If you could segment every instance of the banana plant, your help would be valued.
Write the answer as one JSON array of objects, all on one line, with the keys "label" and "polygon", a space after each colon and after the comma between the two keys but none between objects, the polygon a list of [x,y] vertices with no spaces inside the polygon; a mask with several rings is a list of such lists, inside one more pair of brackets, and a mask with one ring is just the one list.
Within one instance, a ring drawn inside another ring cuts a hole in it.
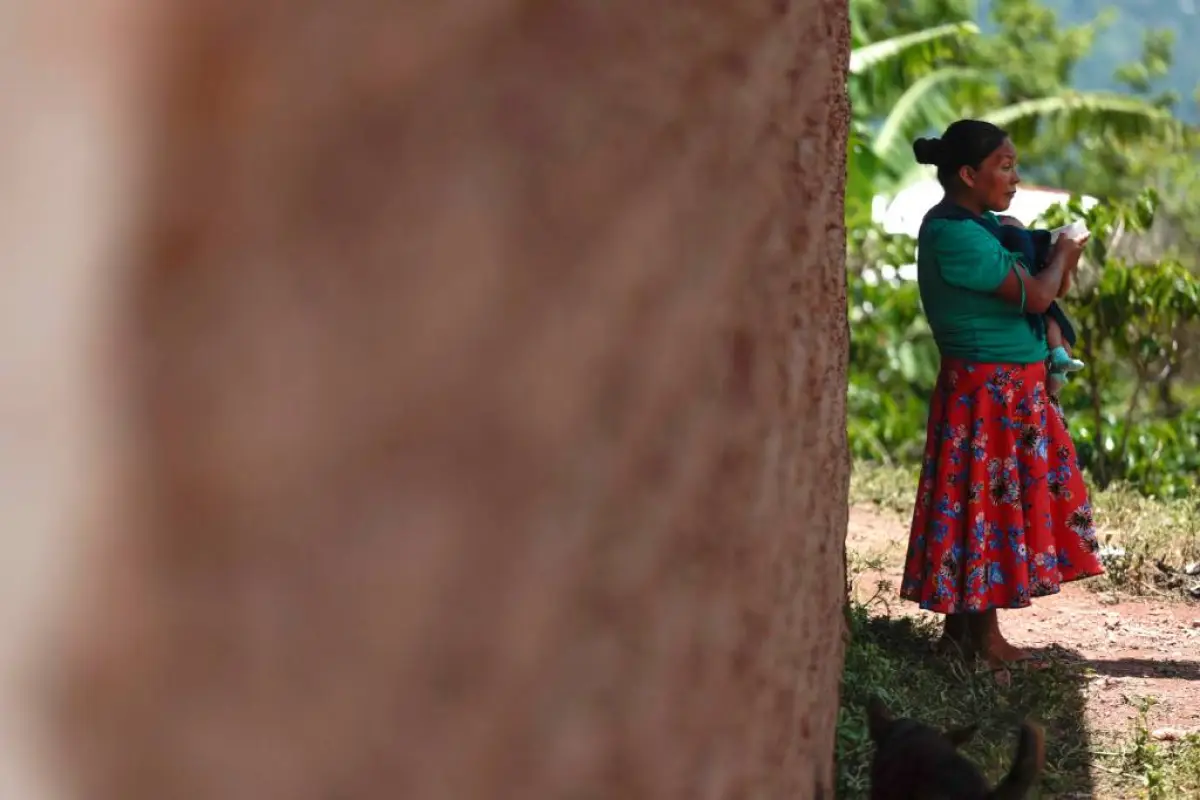
[{"label": "banana plant", "polygon": [[[1169,138],[1182,132],[1182,126],[1169,111],[1140,98],[1112,93],[1067,91],[998,107],[1002,77],[994,71],[944,62],[963,55],[956,49],[980,34],[976,24],[960,20],[874,42],[863,42],[851,52],[848,86],[856,119],[848,160],[848,183],[861,184],[863,175],[869,175],[875,193],[891,196],[929,173],[914,162],[909,144],[916,136],[939,131],[959,116],[983,118],[1009,129],[1018,145],[1048,131],[1062,141],[1072,141],[1079,132],[1102,132],[1121,142],[1147,137]],[[874,126],[868,123],[872,110],[886,106],[886,110]],[[848,203],[855,203],[855,213],[864,204],[861,198],[852,199],[848,189]],[[907,87],[892,101],[899,86]]]},{"label": "banana plant", "polygon": [[[874,42],[866,42],[862,24],[854,15],[855,5],[851,4],[852,39],[860,44],[851,51],[848,86],[854,115],[848,140],[846,208],[847,224],[864,224],[870,221],[872,199],[879,193],[891,194],[896,177],[903,173],[904,153],[900,138],[922,120],[929,128],[952,116],[946,93],[940,91],[944,86],[967,77],[963,69],[955,67],[934,68],[930,65],[954,53],[952,47],[980,33],[977,25],[967,21],[952,22]],[[867,122],[872,108],[887,103],[896,86],[912,83],[877,132]]]},{"label": "banana plant", "polygon": [[[896,192],[928,175],[929,170],[915,163],[907,144],[922,131],[938,130],[960,116],[972,116],[989,121],[1007,130],[1018,145],[1048,133],[1057,141],[1076,141],[1081,133],[1106,135],[1118,141],[1129,142],[1148,136],[1160,141],[1181,140],[1186,128],[1169,112],[1138,98],[1114,93],[1073,91],[1015,103],[990,111],[960,107],[955,114],[944,97],[928,96],[913,100],[913,107],[897,105],[881,127],[873,147],[881,173],[892,178],[882,188],[889,192]],[[962,80],[979,79],[968,75],[965,69]]]},{"label": "banana plant", "polygon": [[980,34],[980,28],[970,21],[959,21],[944,24],[856,47],[852,50],[849,63],[849,73],[854,76],[865,75],[882,65],[904,57],[922,57],[929,52],[931,46],[940,44],[948,39],[957,39],[967,36]]}]

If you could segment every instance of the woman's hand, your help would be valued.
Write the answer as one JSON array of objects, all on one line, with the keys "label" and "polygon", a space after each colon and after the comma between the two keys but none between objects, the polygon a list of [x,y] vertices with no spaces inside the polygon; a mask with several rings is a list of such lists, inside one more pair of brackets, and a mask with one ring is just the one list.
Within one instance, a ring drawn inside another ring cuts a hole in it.
[{"label": "woman's hand", "polygon": [[1056,295],[1060,298],[1065,297],[1071,287],[1072,281],[1077,273],[1082,253],[1090,237],[1086,236],[1077,241],[1061,235],[1056,242],[1051,254],[1051,260],[1060,254],[1063,259],[1064,269],[1061,285]]},{"label": "woman's hand", "polygon": [[1053,246],[1050,256],[1051,261],[1061,258],[1065,270],[1072,273],[1077,269],[1080,259],[1089,237],[1085,237],[1078,241],[1064,235],[1060,235]]}]

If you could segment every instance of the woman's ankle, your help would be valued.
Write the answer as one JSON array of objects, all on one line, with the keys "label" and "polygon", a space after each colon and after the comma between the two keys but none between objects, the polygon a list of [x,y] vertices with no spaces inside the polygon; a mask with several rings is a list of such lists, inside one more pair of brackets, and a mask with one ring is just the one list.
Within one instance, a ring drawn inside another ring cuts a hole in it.
[{"label": "woman's ankle", "polygon": [[1007,641],[1000,630],[998,616],[995,610],[983,613],[972,619],[973,634],[978,654],[992,666],[1000,666],[1006,663],[1028,658],[1028,652]]},{"label": "woman's ankle", "polygon": [[968,658],[973,657],[975,650],[967,617],[962,614],[948,614],[945,618],[942,633],[936,647],[939,652],[948,655],[958,654]]}]

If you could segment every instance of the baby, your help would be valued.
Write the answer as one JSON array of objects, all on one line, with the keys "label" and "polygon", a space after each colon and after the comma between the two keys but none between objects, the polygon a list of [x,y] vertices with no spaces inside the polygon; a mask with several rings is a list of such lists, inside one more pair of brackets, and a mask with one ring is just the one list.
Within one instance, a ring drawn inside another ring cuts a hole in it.
[{"label": "baby", "polygon": [[[1076,340],[1074,328],[1058,304],[1053,302],[1041,318],[1041,322],[1045,327],[1046,339],[1049,350],[1050,370],[1047,381],[1048,392],[1056,396],[1067,380],[1067,375],[1085,368],[1085,363],[1073,357],[1071,349]],[[1023,263],[1031,274],[1036,274],[1047,262],[1052,244],[1057,235],[1066,235],[1076,237],[1086,236],[1086,228],[1080,223],[1075,223],[1057,231],[1029,230],[1016,218],[1009,216],[998,216],[1002,226],[1002,242],[1007,249],[1019,253]],[[1070,288],[1072,273],[1066,272],[1058,297],[1063,297]]]}]

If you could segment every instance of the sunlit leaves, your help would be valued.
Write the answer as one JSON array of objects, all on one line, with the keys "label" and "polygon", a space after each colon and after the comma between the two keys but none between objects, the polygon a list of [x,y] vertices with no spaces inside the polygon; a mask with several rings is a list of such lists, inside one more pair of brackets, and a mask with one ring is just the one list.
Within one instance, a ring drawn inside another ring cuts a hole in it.
[{"label": "sunlit leaves", "polygon": [[930,52],[937,52],[936,48],[943,40],[978,34],[980,29],[971,21],[958,21],[935,26],[896,36],[889,39],[862,45],[852,51],[849,64],[849,74],[856,76],[861,75],[889,61],[893,62],[903,58],[912,58],[928,61]]},{"label": "sunlit leaves", "polygon": [[[1062,156],[1084,137],[1118,143],[1175,136],[1179,126],[1169,111],[1154,100],[1118,94],[1077,92],[1068,89],[1072,68],[1089,49],[1104,20],[1081,26],[1062,26],[1053,13],[1034,0],[1008,0],[993,7],[999,31],[984,37],[970,20],[971,4],[957,4],[945,9],[930,3],[917,3],[902,11],[879,0],[851,0],[854,49],[848,86],[856,120],[875,157],[868,163],[864,158],[850,161],[850,170],[870,168],[877,193],[892,195],[925,174],[913,160],[910,144],[915,137],[939,132],[959,117],[988,118],[1009,129],[1026,162],[1036,169],[1046,156]],[[1170,56],[1170,41],[1146,40],[1160,62]]]},{"label": "sunlit leaves", "polygon": [[1157,494],[1176,494],[1188,490],[1192,475],[1200,468],[1200,413],[1193,411],[1162,419],[1146,399],[1154,388],[1172,375],[1185,348],[1184,332],[1200,318],[1200,279],[1177,260],[1129,261],[1113,256],[1121,237],[1132,231],[1146,231],[1153,225],[1160,198],[1149,189],[1127,204],[1101,204],[1085,213],[1076,200],[1048,212],[1046,223],[1052,227],[1078,217],[1084,219],[1093,233],[1086,252],[1093,274],[1090,280],[1080,282],[1065,304],[1079,329],[1082,353],[1090,365],[1064,393],[1064,403],[1072,417],[1080,420],[1076,443],[1081,458],[1101,486],[1118,479],[1135,482],[1145,491]]}]

